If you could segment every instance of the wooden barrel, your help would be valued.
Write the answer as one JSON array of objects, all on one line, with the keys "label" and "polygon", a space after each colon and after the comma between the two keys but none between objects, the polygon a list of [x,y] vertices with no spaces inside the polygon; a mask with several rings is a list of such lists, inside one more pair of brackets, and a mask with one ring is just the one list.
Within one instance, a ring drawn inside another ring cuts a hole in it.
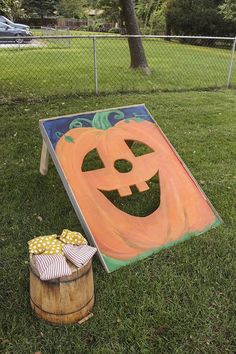
[{"label": "wooden barrel", "polygon": [[72,271],[72,275],[59,278],[47,281],[41,281],[38,272],[34,263],[33,258],[30,259],[30,299],[31,305],[37,316],[49,322],[57,324],[66,324],[78,322],[90,315],[94,304],[94,289],[92,265],[92,260],[86,263],[83,267],[79,269],[69,262],[68,263]]}]

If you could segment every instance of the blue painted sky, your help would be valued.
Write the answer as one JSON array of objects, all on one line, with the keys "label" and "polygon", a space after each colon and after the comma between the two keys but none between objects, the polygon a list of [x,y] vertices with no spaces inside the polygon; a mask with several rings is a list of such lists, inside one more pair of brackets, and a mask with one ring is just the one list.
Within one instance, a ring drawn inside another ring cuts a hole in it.
[{"label": "blue painted sky", "polygon": [[[73,115],[69,117],[62,117],[54,119],[44,120],[43,125],[52,144],[54,149],[61,135],[65,134],[66,132],[70,130],[70,125],[75,119],[82,118],[86,119],[84,122],[82,119],[83,127],[91,127],[91,123],[96,113],[95,111],[94,113],[78,114]],[[109,109],[110,113],[108,118],[111,125],[113,126],[121,120],[114,119],[118,111],[124,112],[124,117],[121,119],[126,119],[134,117],[134,115],[138,116],[143,119],[148,121],[153,122],[153,119],[147,111],[145,106],[141,105],[136,106],[118,109]],[[104,110],[105,113],[108,110]]]}]

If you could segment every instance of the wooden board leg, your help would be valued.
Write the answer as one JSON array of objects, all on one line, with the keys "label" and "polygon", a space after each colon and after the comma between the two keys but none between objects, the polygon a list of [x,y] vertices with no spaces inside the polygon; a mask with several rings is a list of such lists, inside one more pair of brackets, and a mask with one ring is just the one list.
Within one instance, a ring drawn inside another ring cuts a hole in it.
[{"label": "wooden board leg", "polygon": [[45,141],[43,140],[42,148],[41,152],[40,167],[40,172],[42,175],[46,175],[48,171],[49,155],[47,147]]},{"label": "wooden board leg", "polygon": [[93,313],[89,313],[87,316],[82,319],[83,320],[78,321],[78,324],[82,325],[80,324],[82,324],[92,317],[93,317]]}]

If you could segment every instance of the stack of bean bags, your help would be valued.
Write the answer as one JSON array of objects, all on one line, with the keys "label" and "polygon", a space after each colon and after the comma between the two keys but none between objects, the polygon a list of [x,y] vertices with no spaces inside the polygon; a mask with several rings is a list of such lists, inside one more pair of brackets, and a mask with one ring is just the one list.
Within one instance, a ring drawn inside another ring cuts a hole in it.
[{"label": "stack of bean bags", "polygon": [[60,237],[55,234],[44,236],[40,236],[28,241],[29,251],[30,255],[33,257],[33,261],[38,271],[41,280],[48,280],[65,276],[71,275],[72,273],[67,261],[68,260],[78,268],[80,268],[91,259],[97,250],[95,247],[88,246],[86,239],[79,233],[64,229]]}]

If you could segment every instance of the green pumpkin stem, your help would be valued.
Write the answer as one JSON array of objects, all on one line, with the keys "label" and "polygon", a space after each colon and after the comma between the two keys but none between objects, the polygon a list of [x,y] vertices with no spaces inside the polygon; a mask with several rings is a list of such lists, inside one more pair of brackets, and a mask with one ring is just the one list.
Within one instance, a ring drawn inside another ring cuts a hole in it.
[{"label": "green pumpkin stem", "polygon": [[99,112],[95,114],[93,119],[92,122],[92,126],[98,129],[105,130],[106,130],[112,127],[112,125],[109,120],[109,115],[113,113],[114,114],[115,112],[114,119],[119,120],[123,119],[124,118],[124,114],[122,111],[118,110],[117,111],[113,111]]},{"label": "green pumpkin stem", "polygon": [[[119,110],[114,111],[97,112],[94,116],[92,120],[83,117],[74,119],[70,124],[69,127],[70,129],[83,127],[83,122],[87,122],[91,126],[97,129],[104,130],[106,130],[112,127],[112,125],[109,120],[110,113],[111,114],[113,114],[113,119],[117,120],[121,120],[125,118],[125,113]],[[137,122],[139,122],[143,121],[143,118],[135,113],[133,113],[133,117],[125,119],[127,123],[133,120]]]},{"label": "green pumpkin stem", "polygon": [[83,126],[83,122],[86,122],[90,124],[91,127],[91,120],[84,118],[80,117],[82,118],[77,118],[72,121],[69,126],[69,129],[78,128]]}]

